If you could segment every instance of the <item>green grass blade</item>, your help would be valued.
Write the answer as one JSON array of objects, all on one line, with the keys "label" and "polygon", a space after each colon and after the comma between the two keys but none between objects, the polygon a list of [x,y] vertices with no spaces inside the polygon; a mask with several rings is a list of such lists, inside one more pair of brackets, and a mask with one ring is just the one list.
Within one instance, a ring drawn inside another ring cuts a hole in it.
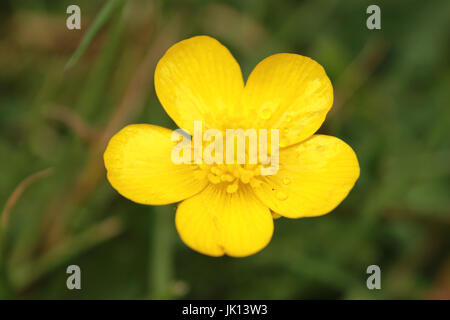
[{"label": "green grass blade", "polygon": [[110,0],[103,6],[100,12],[96,17],[93,22],[91,26],[83,37],[79,45],[65,66],[64,70],[66,71],[73,67],[77,63],[81,57],[85,52],[95,37],[105,24],[110,18],[113,14],[117,8],[121,7],[125,0]]}]

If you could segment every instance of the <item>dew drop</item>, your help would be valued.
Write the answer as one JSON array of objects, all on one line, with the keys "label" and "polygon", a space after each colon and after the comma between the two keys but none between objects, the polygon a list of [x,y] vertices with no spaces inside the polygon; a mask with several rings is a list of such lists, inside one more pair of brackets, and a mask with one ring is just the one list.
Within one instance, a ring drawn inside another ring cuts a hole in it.
[{"label": "dew drop", "polygon": [[291,179],[287,177],[284,177],[282,183],[283,181],[283,184],[287,185],[291,183]]},{"label": "dew drop", "polygon": [[268,109],[266,108],[261,111],[260,117],[265,120],[269,119],[272,115],[272,112]]},{"label": "dew drop", "polygon": [[277,191],[276,194],[276,198],[281,201],[286,200],[288,197],[288,195],[282,191]]}]

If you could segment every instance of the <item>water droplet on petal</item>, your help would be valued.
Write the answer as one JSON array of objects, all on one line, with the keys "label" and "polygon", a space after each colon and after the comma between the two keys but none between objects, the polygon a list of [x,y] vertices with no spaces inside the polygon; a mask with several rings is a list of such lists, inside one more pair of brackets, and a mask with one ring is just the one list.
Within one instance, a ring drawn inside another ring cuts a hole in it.
[{"label": "water droplet on petal", "polygon": [[288,195],[282,191],[280,190],[276,192],[276,198],[281,201],[286,200],[288,197]]},{"label": "water droplet on petal", "polygon": [[268,109],[266,108],[261,111],[260,117],[265,120],[269,119],[272,115],[272,112]]},{"label": "water droplet on petal", "polygon": [[291,183],[291,179],[287,177],[284,177],[282,183],[283,181],[283,184],[287,185]]}]

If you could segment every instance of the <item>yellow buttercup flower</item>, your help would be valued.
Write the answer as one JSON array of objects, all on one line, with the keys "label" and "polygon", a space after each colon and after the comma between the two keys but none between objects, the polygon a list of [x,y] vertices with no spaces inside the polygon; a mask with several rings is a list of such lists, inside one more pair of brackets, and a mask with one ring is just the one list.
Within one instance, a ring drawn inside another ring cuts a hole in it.
[{"label": "yellow buttercup flower", "polygon": [[245,84],[238,64],[229,51],[215,39],[207,36],[196,36],[173,45],[160,60],[155,71],[155,87],[158,98],[166,111],[179,127],[194,132],[194,121],[201,120],[206,128],[216,128],[223,131],[233,128],[279,129],[279,171],[273,175],[260,175],[258,165],[238,164],[175,164],[171,159],[171,153],[176,142],[172,141],[172,130],[148,124],[129,125],[112,137],[104,154],[107,176],[112,186],[125,197],[139,204],[160,205],[182,201],[176,212],[175,223],[181,239],[191,248],[206,255],[243,257],[256,253],[266,246],[272,237],[275,217],[297,218],[319,216],[330,212],[346,197],[359,176],[359,164],[353,149],[338,138],[324,135],[314,135],[323,122],[333,103],[332,85],[323,68],[312,59],[296,54],[276,54],[265,59],[256,66]]}]

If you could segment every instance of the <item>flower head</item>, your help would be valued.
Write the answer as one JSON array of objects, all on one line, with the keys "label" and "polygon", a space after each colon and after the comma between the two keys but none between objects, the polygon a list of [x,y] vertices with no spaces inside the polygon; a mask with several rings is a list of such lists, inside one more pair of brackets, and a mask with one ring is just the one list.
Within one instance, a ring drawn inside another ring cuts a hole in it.
[{"label": "flower head", "polygon": [[259,156],[257,163],[174,163],[170,157],[177,141],[173,141],[171,130],[148,124],[129,125],[112,137],[104,154],[104,159],[109,181],[118,192],[130,200],[143,204],[160,205],[182,201],[178,207],[175,219],[176,227],[181,238],[192,249],[210,256],[228,255],[238,257],[254,254],[266,246],[271,239],[274,227],[273,219],[279,216],[294,218],[320,216],[333,210],[347,195],[359,176],[359,165],[353,149],[337,137],[313,134],[319,129],[333,103],[332,85],[323,68],[312,59],[296,54],[276,54],[265,59],[256,66],[245,84],[238,64],[229,51],[215,39],[207,36],[196,36],[173,45],[160,60],[155,71],[155,89],[162,106],[179,127],[193,133],[195,121],[201,121],[206,128],[214,128],[224,132],[228,129],[277,129],[279,133],[279,167],[274,175],[262,175],[260,169],[265,165]]}]

